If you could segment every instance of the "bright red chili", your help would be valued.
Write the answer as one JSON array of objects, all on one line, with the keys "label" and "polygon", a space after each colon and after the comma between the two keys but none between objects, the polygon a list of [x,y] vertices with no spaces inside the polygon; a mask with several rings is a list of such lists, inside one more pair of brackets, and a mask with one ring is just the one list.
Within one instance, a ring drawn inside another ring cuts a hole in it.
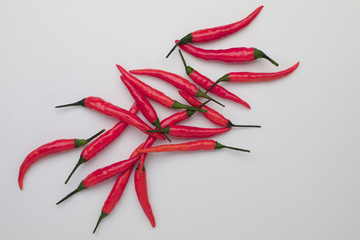
[{"label": "bright red chili", "polygon": [[183,109],[195,111],[205,111],[203,110],[194,108],[180,103],[170,98],[163,93],[159,91],[144,83],[137,78],[135,77],[119,65],[116,65],[119,70],[124,77],[126,78],[135,86],[147,97],[169,108],[178,109]]},{"label": "bright red chili", "polygon": [[215,86],[212,90],[211,87],[213,86],[214,82],[191,67],[187,65],[185,60],[180,50],[179,51],[179,52],[187,74],[193,81],[205,89],[211,89],[211,91],[210,92],[215,94],[223,98],[228,99],[241,104],[247,108],[250,109],[250,105],[246,102],[234,94],[228,91],[224,88],[220,86]]},{"label": "bright red chili", "polygon": [[186,79],[176,74],[169,72],[157,69],[140,69],[138,70],[131,70],[130,73],[135,74],[152,76],[158,78],[159,78],[171,84],[177,88],[182,90],[196,97],[202,97],[210,100],[213,101],[222,106],[224,106],[224,105],[207,95],[201,90],[196,86],[190,82]]},{"label": "bright red chili", "polygon": [[144,153],[163,152],[184,151],[188,151],[209,150],[214,150],[224,148],[232,149],[233,150],[246,152],[250,152],[249,150],[238,148],[223,145],[213,140],[198,140],[200,141],[189,142],[177,144],[173,144],[161,145],[153,147],[141,149],[139,149],[139,152]]},{"label": "bright red chili", "polygon": [[[225,127],[259,127],[261,126],[255,125],[237,125],[233,124],[230,120],[226,118],[218,112],[211,108],[207,106],[203,106],[200,108],[208,110],[206,111],[208,112],[203,113],[204,116],[212,122],[218,125]],[[199,106],[201,103],[196,99],[185,92],[181,91],[179,91],[179,94],[191,105],[195,106]]]},{"label": "bright red chili", "polygon": [[187,35],[181,39],[180,40],[171,50],[166,57],[167,58],[173,51],[176,47],[177,46],[188,43],[189,42],[206,42],[215,40],[229,35],[236,32],[241,29],[247,26],[259,13],[262,10],[263,6],[260,6],[248,16],[240,21],[231,24],[205,29],[195,31]]},{"label": "bright red chili", "polygon": [[[259,49],[242,47],[237,48],[223,49],[212,50],[199,48],[189,44],[184,44],[179,46],[183,50],[198,58],[201,58],[207,60],[211,60],[227,62],[244,62],[253,61],[260,58],[264,58],[268,60],[277,67],[278,63],[276,62]],[[179,41],[177,39],[176,43]]]},{"label": "bright red chili", "polygon": [[232,128],[227,127],[223,128],[203,128],[190,126],[178,125],[172,125],[170,126],[164,127],[161,129],[155,130],[151,130],[149,131],[158,132],[162,132],[170,135],[174,137],[193,138],[203,138],[210,137],[212,136],[221,134],[226,132],[230,130]]},{"label": "bright red chili", "polygon": [[[128,125],[128,124],[122,121],[119,121],[114,127],[107,131],[94,141],[85,147],[80,155],[80,158],[68,177],[65,182],[66,185],[69,180],[79,166],[86,162],[90,160],[106,147],[111,143],[118,137],[119,137],[124,130],[125,130]],[[139,108],[138,104],[135,102],[129,111],[130,113],[135,114],[136,114]]]},{"label": "bright red chili", "polygon": [[[128,124],[137,128],[146,134],[146,130],[151,130],[151,127],[149,126],[142,120],[137,116],[124,109],[114,105],[98,97],[88,97],[73,103],[64,105],[56,106],[56,108],[59,108],[71,106],[76,106],[80,105],[97,111],[103,114],[111,116],[120,119]],[[165,138],[160,134],[153,135],[149,134],[150,135],[164,140]]]},{"label": "bright red chili", "polygon": [[27,156],[23,162],[22,163],[19,170],[18,183],[20,188],[22,191],[23,185],[23,180],[26,173],[31,166],[40,159],[49,155],[61,152],[82,146],[86,144],[98,136],[106,130],[104,129],[99,132],[91,137],[87,139],[62,139],[47,143],[41,146],[34,150],[29,154]]}]

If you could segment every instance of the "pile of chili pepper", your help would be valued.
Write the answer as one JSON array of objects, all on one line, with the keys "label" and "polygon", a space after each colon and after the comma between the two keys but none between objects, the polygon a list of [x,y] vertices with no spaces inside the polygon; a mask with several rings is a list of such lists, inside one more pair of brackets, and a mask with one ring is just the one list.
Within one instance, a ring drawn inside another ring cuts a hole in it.
[{"label": "pile of chili pepper", "polygon": [[[299,62],[287,69],[280,71],[268,73],[240,72],[222,73],[216,81],[212,81],[207,77],[186,64],[185,58],[179,50],[186,74],[194,83],[179,75],[159,69],[141,69],[128,71],[120,65],[116,65],[120,73],[120,78],[135,101],[129,111],[99,97],[89,96],[73,103],[56,106],[58,108],[80,106],[97,111],[99,114],[106,115],[119,119],[118,123],[109,130],[104,129],[87,139],[77,139],[73,138],[56,140],[45,144],[37,148],[27,155],[20,167],[18,179],[19,188],[23,189],[24,176],[33,164],[46,156],[86,145],[82,151],[79,159],[67,178],[65,184],[69,181],[77,169],[83,164],[91,160],[123,133],[127,126],[132,126],[138,129],[148,138],[136,148],[128,158],[96,170],[88,175],[79,183],[78,187],[58,202],[58,205],[75,194],[113,177],[118,178],[104,203],[98,220],[93,231],[94,233],[103,219],[110,214],[121,197],[133,170],[134,172],[135,189],[140,204],[151,225],[155,227],[155,219],[148,196],[145,162],[148,153],[163,152],[213,150],[225,148],[243,152],[250,152],[249,150],[233,146],[228,146],[211,139],[204,139],[228,132],[234,127],[248,127],[259,128],[259,125],[234,124],[227,118],[207,105],[211,101],[224,106],[220,101],[207,94],[211,93],[223,99],[233,101],[249,109],[250,105],[238,96],[218,84],[222,82],[229,82],[248,83],[273,80],[287,76],[298,67]],[[194,56],[202,59],[229,62],[247,62],[263,57],[278,67],[278,64],[258,48],[239,47],[219,50],[205,50],[189,44],[216,40],[235,33],[250,24],[262,10],[262,5],[247,17],[237,22],[227,25],[194,31],[175,41],[175,45],[166,57],[167,57],[178,47]],[[136,75],[147,75],[164,81],[179,89],[179,94],[189,105],[177,101],[139,79]],[[182,121],[199,114],[203,115],[211,122],[218,126],[213,128],[205,128],[194,126],[178,125]],[[161,121],[148,99],[153,100],[168,108],[181,109]],[[178,144],[163,144],[152,146],[157,139],[170,141],[171,137],[190,138],[190,141]],[[150,125],[137,116],[139,109]],[[198,97],[207,99],[203,102],[199,101]]]}]

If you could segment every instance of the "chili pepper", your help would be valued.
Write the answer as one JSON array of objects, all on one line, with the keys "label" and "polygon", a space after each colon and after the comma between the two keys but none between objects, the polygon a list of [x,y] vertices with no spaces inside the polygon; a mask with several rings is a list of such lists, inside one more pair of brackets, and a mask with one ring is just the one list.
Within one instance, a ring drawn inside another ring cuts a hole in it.
[{"label": "chili pepper", "polygon": [[[122,121],[119,121],[114,127],[107,131],[94,141],[90,144],[85,147],[80,155],[80,158],[68,177],[65,182],[66,185],[69,180],[79,166],[89,161],[90,160],[102,150],[115,140],[126,128],[128,124]],[[138,104],[135,102],[129,111],[130,113],[135,114],[136,114],[139,108]]]},{"label": "chili pepper", "polygon": [[177,144],[173,144],[161,145],[153,147],[141,149],[139,149],[139,152],[144,153],[162,152],[183,151],[188,151],[209,150],[214,150],[224,148],[232,149],[233,150],[246,152],[250,152],[249,150],[238,148],[223,145],[213,140],[198,140],[200,141],[189,142]]},{"label": "chili pepper", "polygon": [[163,132],[168,134],[174,137],[195,138],[205,138],[224,133],[230,130],[232,128],[225,127],[227,128],[203,128],[190,126],[178,125],[170,125],[172,126],[164,127],[161,129],[154,130],[150,130],[148,131],[155,132]]},{"label": "chili pepper", "polygon": [[[125,188],[127,184],[131,173],[133,168],[131,166],[126,172],[118,176],[118,177],[111,191],[103,205],[101,213],[93,232],[94,234],[102,219],[105,218],[113,210],[117,203],[120,199]],[[137,156],[139,154],[137,150],[141,148],[143,148],[144,144],[142,144],[131,154],[130,158]]]},{"label": "chili pepper", "polygon": [[193,84],[184,78],[176,74],[169,72],[161,70],[155,69],[140,69],[138,70],[131,70],[130,73],[135,74],[152,76],[158,78],[159,78],[171,84],[177,88],[182,90],[188,93],[193,96],[205,98],[215,102],[216,103],[224,107],[224,105],[207,95],[197,87]]},{"label": "chili pepper", "polygon": [[[198,58],[201,58],[207,60],[211,60],[227,62],[246,62],[255,60],[259,58],[264,58],[268,60],[277,67],[279,64],[265,54],[265,53],[258,49],[254,48],[249,48],[243,47],[226,49],[222,49],[212,50],[199,48],[189,44],[184,44],[179,46],[183,50]],[[178,40],[175,42],[178,43]]]},{"label": "chili pepper", "polygon": [[[222,115],[213,109],[207,106],[203,106],[200,108],[208,110],[204,113],[202,114],[212,122],[218,125],[225,127],[255,127],[259,128],[262,126],[254,125],[237,125],[233,124],[230,120],[226,118]],[[195,106],[199,106],[200,102],[196,99],[185,92],[181,91],[179,91],[179,94],[191,105]]]},{"label": "chili pepper", "polygon": [[194,108],[180,103],[175,100],[174,100],[167,96],[163,93],[159,91],[144,83],[121,67],[120,65],[116,65],[119,70],[124,77],[126,78],[135,86],[147,97],[169,108],[178,109],[183,109],[203,112],[207,110],[205,110]]},{"label": "chili pepper", "polygon": [[87,139],[62,139],[53,141],[45,144],[32,151],[25,159],[22,163],[19,170],[18,183],[21,190],[22,190],[23,186],[23,180],[26,173],[31,166],[40,159],[49,155],[61,152],[75,148],[77,148],[86,144],[98,136],[106,130],[104,129],[99,132],[91,137]]},{"label": "chili pepper", "polygon": [[143,210],[150,222],[153,227],[157,226],[156,225],[154,217],[150,203],[148,197],[147,185],[146,178],[146,171],[144,167],[141,172],[136,168],[134,177],[135,187],[136,192],[138,197],[138,199]]},{"label": "chili pepper", "polygon": [[247,26],[259,13],[262,10],[263,6],[260,6],[248,16],[245,18],[237,22],[231,24],[205,29],[195,31],[189,34],[184,37],[177,43],[175,45],[171,50],[166,57],[167,58],[174,50],[177,46],[185,44],[189,42],[206,42],[215,40],[229,35],[236,32],[241,29]]},{"label": "chili pepper", "polygon": [[[214,83],[214,82],[191,67],[187,65],[185,60],[181,52],[181,50],[179,50],[179,52],[187,74],[193,81],[205,89],[211,89],[211,87]],[[247,108],[250,109],[250,105],[240,98],[238,97],[234,94],[228,91],[224,88],[220,86],[216,86],[215,88],[210,91],[210,92],[215,94],[223,98],[228,99],[241,104]]]},{"label": "chili pepper", "polygon": [[[124,109],[114,105],[98,97],[88,97],[79,101],[69,104],[57,106],[55,108],[59,108],[71,106],[76,106],[80,105],[97,111],[103,114],[111,116],[119,119],[130,125],[134,126],[143,132],[146,133],[146,130],[151,130],[151,127],[149,126],[142,120],[137,116]],[[160,134],[153,135],[148,133],[147,134],[164,140],[165,138]]]},{"label": "chili pepper", "polygon": [[239,82],[243,83],[258,82],[268,81],[278,79],[286,76],[293,72],[299,65],[299,62],[297,63],[291,67],[282,71],[277,72],[265,73],[243,72],[231,72],[223,76],[210,86],[207,91],[209,91],[216,87],[218,83],[223,82]]}]

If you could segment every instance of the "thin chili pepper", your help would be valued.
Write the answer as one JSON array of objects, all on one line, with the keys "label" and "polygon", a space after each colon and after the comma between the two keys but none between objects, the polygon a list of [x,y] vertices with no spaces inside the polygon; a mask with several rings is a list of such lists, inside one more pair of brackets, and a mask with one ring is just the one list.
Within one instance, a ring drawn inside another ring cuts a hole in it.
[{"label": "thin chili pepper", "polygon": [[178,109],[184,109],[188,110],[204,112],[206,110],[203,110],[195,108],[182,104],[177,101],[172,99],[161,92],[144,83],[134,76],[127,71],[119,65],[116,65],[119,70],[124,77],[126,78],[135,86],[147,97],[169,108]]},{"label": "thin chili pepper", "polygon": [[[263,52],[260,50],[252,47],[250,48],[243,47],[226,49],[222,49],[212,50],[199,48],[189,44],[184,44],[179,46],[183,50],[198,58],[201,58],[207,60],[211,60],[227,62],[246,62],[253,61],[260,58],[264,58],[268,60],[277,67],[279,64],[269,57]],[[179,41],[177,39],[176,43]]]},{"label": "thin chili pepper", "polygon": [[[181,52],[181,50],[179,50],[179,52],[187,74],[193,81],[205,89],[209,89],[214,83],[214,82],[191,67],[187,65],[185,60]],[[210,91],[210,92],[215,94],[223,98],[231,100],[235,102],[239,103],[249,109],[250,109],[250,105],[246,102],[234,94],[228,91],[224,88],[220,86],[216,86],[215,88]]]},{"label": "thin chili pepper", "polygon": [[148,131],[155,132],[161,132],[166,133],[174,137],[193,138],[203,138],[210,137],[212,136],[221,134],[226,132],[230,130],[232,128],[227,127],[223,128],[203,128],[190,126],[178,125],[170,125],[172,126],[164,127],[161,129],[154,130],[150,130]]},{"label": "thin chili pepper", "polygon": [[[207,106],[202,106],[201,109],[205,109],[208,111],[202,114],[212,122],[218,125],[225,127],[255,127],[259,128],[262,126],[254,125],[237,125],[233,124],[230,120],[226,118],[218,112],[211,108]],[[179,94],[191,105],[195,106],[199,106],[201,103],[196,99],[185,92],[179,90]]]},{"label": "thin chili pepper", "polygon": [[26,173],[31,166],[40,159],[49,155],[61,152],[75,148],[77,148],[86,144],[101,134],[106,130],[104,129],[99,132],[91,137],[87,139],[62,139],[53,141],[45,144],[32,151],[25,159],[22,163],[19,170],[18,183],[21,190],[22,190],[23,186],[23,180]]},{"label": "thin chili pepper", "polygon": [[[119,121],[114,127],[107,131],[94,141],[85,147],[80,155],[80,158],[73,169],[68,177],[65,182],[66,185],[68,181],[69,181],[71,177],[80,165],[89,161],[118,137],[119,137],[126,128],[128,124],[122,121]],[[139,108],[138,104],[135,102],[132,106],[129,112],[133,114],[136,114]]]},{"label": "thin chili pepper", "polygon": [[166,57],[167,58],[174,50],[177,46],[185,44],[189,42],[206,42],[215,40],[229,35],[236,32],[241,29],[247,26],[259,13],[262,10],[263,6],[260,6],[248,16],[245,18],[237,22],[231,24],[205,29],[195,31],[185,36],[177,43],[175,45],[171,50]]},{"label": "thin chili pepper", "polygon": [[[103,218],[105,218],[113,210],[117,203],[120,199],[125,188],[127,184],[133,168],[131,167],[122,174],[118,176],[118,177],[111,191],[103,205],[102,210],[96,225],[93,231],[94,234],[95,232]],[[141,148],[143,148],[144,144],[142,144],[131,154],[130,158],[137,156],[139,154],[137,150]]]},{"label": "thin chili pepper", "polygon": [[139,152],[144,153],[163,152],[184,151],[188,151],[209,150],[214,150],[219,149],[226,148],[238,151],[249,152],[251,151],[249,150],[232,147],[223,145],[213,140],[198,140],[200,141],[189,142],[177,144],[173,144],[161,145],[153,147],[141,149],[139,149]]},{"label": "thin chili pepper", "polygon": [[[61,105],[55,107],[58,108],[73,106],[82,106],[91,109],[95,110],[103,114],[111,116],[123,121],[128,124],[137,128],[143,132],[146,133],[146,130],[151,130],[151,127],[149,126],[142,120],[137,116],[124,109],[114,105],[98,97],[93,97],[91,96],[70,104]],[[153,135],[148,133],[147,134],[164,140],[165,138],[160,134]]]},{"label": "thin chili pepper", "polygon": [[224,105],[207,95],[201,90],[196,86],[190,82],[186,79],[176,74],[169,72],[157,69],[140,69],[138,70],[131,70],[130,73],[135,74],[152,76],[158,78],[159,78],[171,84],[177,88],[182,90],[188,93],[193,96],[205,98],[215,102],[216,103],[224,107]]},{"label": "thin chili pepper", "polygon": [[226,74],[220,78],[208,88],[207,92],[214,89],[218,86],[216,85],[221,82],[238,82],[245,83],[260,82],[269,81],[281,78],[286,76],[293,72],[299,66],[299,62],[296,63],[296,64],[289,68],[282,71],[276,72],[267,73],[247,72],[231,72],[227,74]]}]

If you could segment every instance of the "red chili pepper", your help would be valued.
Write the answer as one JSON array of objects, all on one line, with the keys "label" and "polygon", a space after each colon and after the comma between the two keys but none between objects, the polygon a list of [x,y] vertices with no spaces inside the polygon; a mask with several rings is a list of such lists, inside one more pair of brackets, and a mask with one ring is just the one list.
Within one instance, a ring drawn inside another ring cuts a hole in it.
[{"label": "red chili pepper", "polygon": [[[90,160],[111,143],[118,137],[119,137],[124,130],[125,130],[128,125],[128,124],[122,121],[119,121],[114,127],[107,131],[94,141],[90,144],[85,147],[80,155],[80,158],[68,177],[65,182],[66,185],[69,180],[79,166],[86,162]],[[139,108],[138,104],[135,102],[129,111],[130,113],[135,114],[136,114]]]},{"label": "red chili pepper", "polygon": [[[131,173],[133,168],[131,167],[123,173],[124,174],[119,175],[111,191],[103,205],[101,213],[93,232],[94,234],[102,219],[105,218],[113,210],[117,203],[120,199],[125,188],[127,184]],[[145,144],[141,144],[131,155],[130,158],[134,157],[138,155],[138,149],[143,148]]]},{"label": "red chili pepper", "polygon": [[[254,125],[237,125],[233,124],[230,120],[226,118],[222,115],[213,109],[207,106],[202,106],[201,109],[205,109],[208,111],[202,114],[212,122],[218,125],[225,127],[256,127],[260,128],[262,126]],[[199,106],[201,103],[196,99],[185,92],[179,90],[179,94],[191,105],[195,106]]]},{"label": "red chili pepper", "polygon": [[205,89],[211,89],[211,91],[210,92],[215,94],[223,98],[228,99],[241,104],[247,108],[250,109],[250,105],[246,102],[232,93],[228,91],[224,88],[220,86],[215,86],[212,90],[211,87],[213,86],[214,82],[191,67],[187,65],[185,60],[180,50],[179,51],[180,55],[186,70],[187,75],[196,83]]},{"label": "red chili pepper", "polygon": [[25,159],[21,165],[19,170],[18,183],[21,190],[22,190],[23,186],[23,180],[26,173],[31,166],[40,159],[49,155],[61,152],[82,146],[86,144],[98,136],[106,130],[104,129],[99,132],[91,137],[87,139],[62,139],[53,141],[43,145],[32,151]]},{"label": "red chili pepper", "polygon": [[205,29],[195,31],[189,34],[184,37],[174,46],[166,57],[167,58],[173,51],[176,47],[177,46],[185,44],[189,42],[206,42],[215,40],[229,35],[236,32],[241,29],[247,26],[259,13],[262,10],[263,6],[260,6],[253,12],[248,16],[242,20],[231,24]]},{"label": "red chili pepper", "polygon": [[119,70],[124,77],[126,78],[135,86],[147,97],[169,108],[178,109],[183,109],[202,112],[203,110],[194,108],[180,103],[170,98],[163,93],[159,91],[144,83],[137,78],[132,75],[119,65],[116,65]]},{"label": "red chili pepper", "polygon": [[226,132],[230,130],[232,128],[227,127],[223,128],[203,128],[190,126],[178,125],[170,125],[172,126],[164,127],[161,129],[154,130],[150,130],[148,131],[155,132],[161,132],[166,133],[174,137],[195,138],[203,138],[210,137],[212,136],[221,134]]},{"label": "red chili pepper", "polygon": [[266,73],[244,72],[231,72],[223,76],[210,86],[207,91],[214,90],[218,83],[223,82],[239,82],[243,83],[258,82],[268,81],[278,79],[286,76],[293,72],[299,65],[299,62],[297,63],[291,67],[282,71],[276,72]]},{"label": "red chili pepper", "polygon": [[135,74],[152,76],[158,78],[159,78],[171,84],[177,88],[182,90],[188,93],[193,96],[198,97],[202,97],[210,100],[224,107],[224,105],[207,95],[197,87],[193,84],[184,78],[176,74],[169,72],[161,70],[155,69],[140,69],[138,70],[131,70],[130,73]]},{"label": "red chili pepper", "polygon": [[173,144],[161,145],[149,148],[139,149],[139,152],[144,153],[163,152],[184,151],[189,151],[208,150],[214,150],[224,148],[232,149],[233,150],[246,152],[250,152],[249,150],[238,148],[231,147],[223,145],[213,140],[198,140],[200,141],[189,142],[177,144]]},{"label": "red chili pepper", "polygon": [[[76,106],[80,105],[97,111],[103,114],[111,116],[123,121],[128,124],[137,128],[143,132],[146,133],[146,130],[151,130],[151,127],[149,126],[142,120],[137,116],[124,109],[107,102],[100,98],[96,97],[88,97],[73,103],[64,105],[56,106],[56,108],[59,108],[71,106]],[[147,134],[164,140],[165,138],[160,134],[153,135],[148,133]]]},{"label": "red chili pepper", "polygon": [[[243,47],[226,49],[222,49],[212,50],[199,48],[189,44],[184,44],[179,46],[183,50],[198,58],[201,58],[207,60],[211,60],[227,62],[244,62],[253,61],[259,58],[264,58],[268,60],[277,67],[279,64],[265,54],[265,53],[258,49],[254,48],[249,48]],[[175,42],[178,43],[178,40]]]}]

